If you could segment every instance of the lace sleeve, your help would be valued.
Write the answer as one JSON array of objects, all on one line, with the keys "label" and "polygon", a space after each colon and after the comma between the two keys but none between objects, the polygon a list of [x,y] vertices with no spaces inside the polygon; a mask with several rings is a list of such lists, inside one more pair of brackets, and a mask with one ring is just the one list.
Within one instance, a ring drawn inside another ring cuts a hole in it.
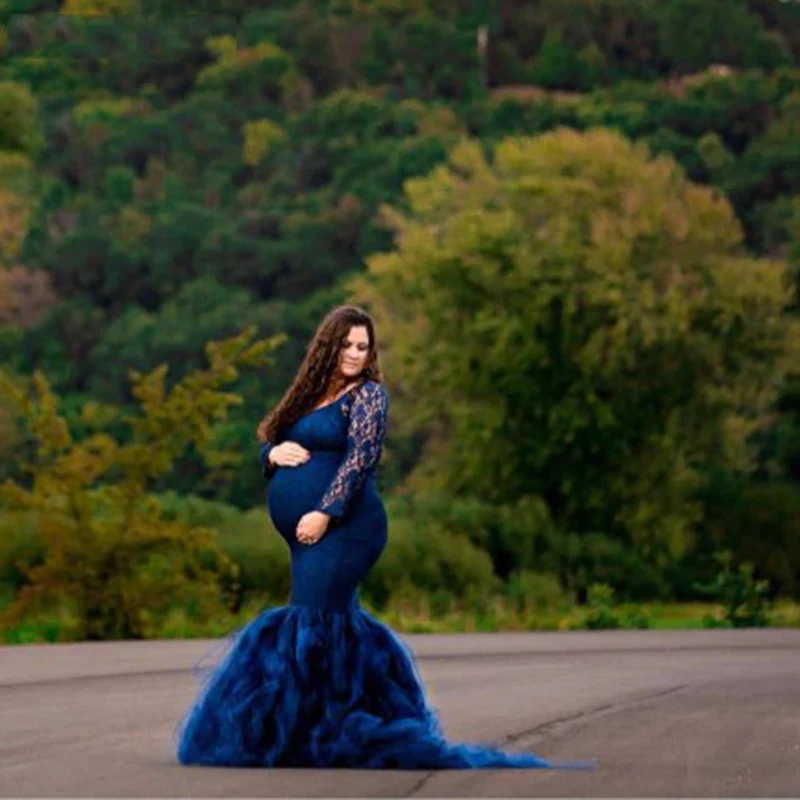
[{"label": "lace sleeve", "polygon": [[336,518],[343,516],[350,501],[377,465],[380,459],[388,414],[388,394],[383,384],[370,381],[356,390],[350,412],[347,443],[347,453],[322,498],[314,508]]}]

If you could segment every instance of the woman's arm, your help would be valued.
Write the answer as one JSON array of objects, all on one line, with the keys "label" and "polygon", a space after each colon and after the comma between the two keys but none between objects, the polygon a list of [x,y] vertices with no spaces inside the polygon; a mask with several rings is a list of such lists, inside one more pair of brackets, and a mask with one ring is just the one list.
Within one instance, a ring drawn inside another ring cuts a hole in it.
[{"label": "woman's arm", "polygon": [[271,478],[276,468],[276,465],[269,461],[269,453],[276,445],[270,442],[265,442],[261,448],[259,455],[262,466],[262,475],[266,478]]},{"label": "woman's arm", "polygon": [[380,460],[388,413],[388,395],[384,385],[371,380],[356,390],[350,412],[346,455],[319,503],[314,509],[326,513],[332,518],[339,518],[344,515],[351,500]]}]

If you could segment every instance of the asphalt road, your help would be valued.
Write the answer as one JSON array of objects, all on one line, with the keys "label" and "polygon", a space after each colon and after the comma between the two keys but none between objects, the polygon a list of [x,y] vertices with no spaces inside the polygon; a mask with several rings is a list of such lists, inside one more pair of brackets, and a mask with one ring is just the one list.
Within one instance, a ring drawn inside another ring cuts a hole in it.
[{"label": "asphalt road", "polygon": [[598,759],[593,771],[510,770],[425,771],[282,770],[181,767],[174,758],[172,731],[197,690],[191,667],[216,649],[211,641],[126,642],[0,647],[0,797],[257,797],[278,796],[563,797],[800,797],[800,630],[717,631],[473,634],[405,637],[418,656],[420,669],[447,733],[453,740],[497,742],[513,750],[529,750],[553,759]]}]

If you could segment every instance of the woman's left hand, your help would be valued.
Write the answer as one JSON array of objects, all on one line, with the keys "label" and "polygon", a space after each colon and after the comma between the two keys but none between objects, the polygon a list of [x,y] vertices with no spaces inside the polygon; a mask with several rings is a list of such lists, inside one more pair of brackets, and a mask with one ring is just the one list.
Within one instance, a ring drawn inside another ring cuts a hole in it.
[{"label": "woman's left hand", "polygon": [[323,512],[315,510],[304,514],[299,521],[296,530],[296,537],[301,544],[314,544],[323,536],[329,524],[330,516]]}]

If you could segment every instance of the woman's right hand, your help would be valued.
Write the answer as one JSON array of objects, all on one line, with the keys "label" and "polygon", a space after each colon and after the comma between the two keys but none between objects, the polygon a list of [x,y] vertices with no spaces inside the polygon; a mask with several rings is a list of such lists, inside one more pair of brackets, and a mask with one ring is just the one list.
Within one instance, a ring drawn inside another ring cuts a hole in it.
[{"label": "woman's right hand", "polygon": [[309,451],[297,443],[292,441],[286,441],[277,445],[270,450],[268,458],[269,462],[276,466],[298,466],[308,461],[311,455]]}]

